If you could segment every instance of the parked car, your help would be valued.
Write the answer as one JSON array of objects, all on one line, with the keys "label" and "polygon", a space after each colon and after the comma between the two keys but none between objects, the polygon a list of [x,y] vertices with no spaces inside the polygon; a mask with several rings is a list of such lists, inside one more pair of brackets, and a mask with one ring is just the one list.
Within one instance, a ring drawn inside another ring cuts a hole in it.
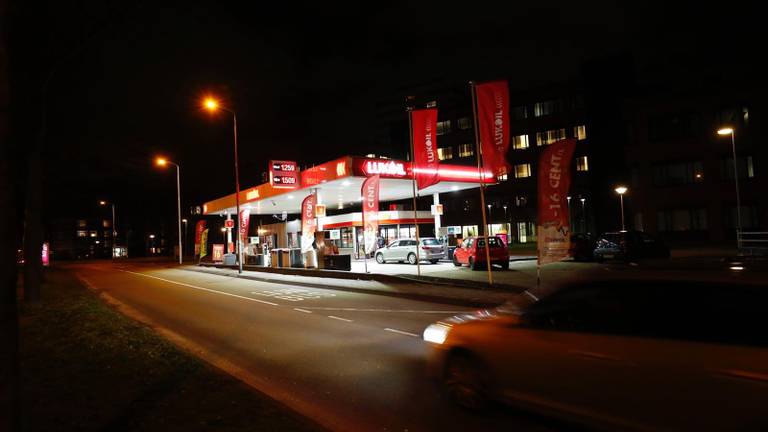
[{"label": "parked car", "polygon": [[375,259],[379,264],[383,264],[387,262],[407,262],[410,264],[416,264],[416,253],[418,248],[419,257],[419,261],[428,261],[435,265],[441,259],[445,257],[445,253],[444,246],[435,238],[420,238],[419,245],[417,249],[417,243],[416,239],[401,239],[390,242],[387,246],[379,249],[375,253]]},{"label": "parked car", "polygon": [[465,408],[479,410],[495,399],[522,408],[607,430],[768,430],[768,418],[765,413],[768,401],[768,317],[763,310],[768,301],[768,290],[763,286],[710,282],[652,281],[588,282],[563,288],[541,299],[522,294],[511,303],[496,309],[456,316],[431,325],[424,331],[424,339],[431,347],[429,370],[452,400]]},{"label": "parked car", "polygon": [[626,260],[642,258],[669,258],[670,254],[669,248],[660,240],[642,231],[622,231],[606,233],[599,237],[593,252],[594,259],[599,262],[609,259],[621,259]]},{"label": "parked car", "polygon": [[[455,249],[453,255],[453,262],[456,267],[461,266],[465,264],[474,270],[486,268],[486,253],[484,248],[486,237],[469,237],[462,242],[460,246]],[[509,269],[509,251],[499,236],[490,236],[489,241],[490,246],[489,251],[492,266],[495,263],[505,269]]]},{"label": "parked car", "polygon": [[593,254],[595,247],[595,239],[588,234],[582,233],[571,234],[571,244],[569,252],[570,256],[573,257],[574,261],[591,261],[595,258]]}]

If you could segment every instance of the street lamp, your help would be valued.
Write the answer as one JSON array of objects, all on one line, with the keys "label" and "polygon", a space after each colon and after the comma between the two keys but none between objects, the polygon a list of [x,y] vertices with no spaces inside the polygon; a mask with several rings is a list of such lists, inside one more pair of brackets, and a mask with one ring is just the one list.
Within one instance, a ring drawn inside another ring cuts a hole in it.
[{"label": "street lamp", "polygon": [[243,255],[242,240],[240,234],[241,227],[240,226],[240,203],[239,196],[240,192],[239,179],[238,154],[237,133],[237,120],[235,111],[222,105],[215,98],[207,97],[203,102],[203,107],[212,113],[221,110],[231,113],[233,117],[234,149],[235,182],[236,190],[235,196],[236,200],[237,225],[238,263],[239,261],[238,272],[242,274],[243,260]]},{"label": "street lamp", "polygon": [[487,235],[489,238],[492,234],[492,206],[491,204],[487,204],[488,212],[488,218]]},{"label": "street lamp", "polygon": [[[117,234],[115,222],[115,204],[111,202],[112,218],[112,258],[114,258],[115,253],[115,249],[117,245],[117,241],[116,238]],[[103,206],[107,205],[107,202],[103,200],[99,201],[99,205]]]},{"label": "street lamp", "polygon": [[181,229],[182,219],[181,220],[180,191],[180,167],[178,164],[161,157],[156,158],[156,164],[161,167],[164,167],[168,165],[172,165],[176,167],[177,177],[177,200],[178,222],[179,255],[179,264],[182,264],[183,256]]},{"label": "street lamp", "polygon": [[621,217],[622,231],[625,231],[625,220],[624,216],[623,195],[629,190],[625,187],[623,186],[619,186],[614,189],[617,194],[619,194],[620,198],[621,210]]},{"label": "street lamp", "polygon": [[226,245],[226,231],[227,231],[226,227],[222,227],[221,230],[223,237],[223,241]]},{"label": "street lamp", "polygon": [[572,232],[573,228],[573,224],[571,222],[571,209],[570,205],[572,197],[570,196],[566,196],[567,202],[568,217],[569,223],[569,228]]},{"label": "street lamp", "polygon": [[587,231],[586,215],[585,208],[585,204],[586,198],[582,197],[580,199],[582,210],[582,212],[583,232],[586,233]]},{"label": "street lamp", "polygon": [[741,239],[740,241],[741,225],[740,198],[738,178],[736,157],[735,140],[735,132],[733,128],[725,127],[717,131],[718,135],[730,135],[732,144],[733,161],[734,175],[736,198],[737,220],[737,248],[740,249]]},{"label": "street lamp", "polygon": [[185,245],[189,244],[188,239],[188,228],[187,230],[188,225],[188,221],[186,218],[181,220],[184,225],[184,243]]}]

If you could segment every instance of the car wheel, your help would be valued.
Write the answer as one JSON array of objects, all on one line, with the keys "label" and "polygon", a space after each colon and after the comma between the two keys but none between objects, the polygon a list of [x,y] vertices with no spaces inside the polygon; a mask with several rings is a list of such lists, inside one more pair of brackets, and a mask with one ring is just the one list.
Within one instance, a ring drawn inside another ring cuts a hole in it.
[{"label": "car wheel", "polygon": [[459,267],[462,265],[457,259],[455,255],[454,255],[452,259],[454,266]]},{"label": "car wheel", "polygon": [[429,263],[433,264],[437,264],[439,260],[437,259],[433,259],[429,261],[431,262]]},{"label": "car wheel", "polygon": [[470,257],[468,263],[469,267],[473,270],[477,270],[478,268],[475,261],[473,257]]},{"label": "car wheel", "polygon": [[407,257],[407,259],[408,263],[412,265],[416,264],[417,258],[416,260],[416,256],[414,253],[410,253]]},{"label": "car wheel", "polygon": [[380,253],[376,255],[376,262],[380,264],[384,264],[385,262],[385,258],[384,260],[383,254]]},{"label": "car wheel", "polygon": [[466,409],[473,411],[481,411],[489,406],[489,401],[488,395],[486,390],[483,372],[480,362],[470,355],[465,353],[458,353],[450,355],[447,361],[443,377],[443,387],[449,398],[452,402]]}]

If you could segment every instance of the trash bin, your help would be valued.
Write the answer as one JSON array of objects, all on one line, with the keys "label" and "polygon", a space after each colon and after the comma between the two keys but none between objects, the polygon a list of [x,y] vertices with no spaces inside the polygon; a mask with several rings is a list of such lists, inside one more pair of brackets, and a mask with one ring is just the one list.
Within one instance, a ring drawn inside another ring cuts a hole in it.
[{"label": "trash bin", "polygon": [[290,249],[286,250],[288,257],[286,262],[284,262],[286,267],[290,266],[296,268],[304,268],[304,262],[303,255],[300,248],[296,248],[294,249]]},{"label": "trash bin", "polygon": [[318,266],[317,254],[315,250],[311,250],[303,253],[304,261],[304,267],[307,268],[317,268]]},{"label": "trash bin", "polygon": [[232,266],[236,265],[237,263],[236,259],[236,255],[231,253],[229,253],[223,255],[223,265]]}]

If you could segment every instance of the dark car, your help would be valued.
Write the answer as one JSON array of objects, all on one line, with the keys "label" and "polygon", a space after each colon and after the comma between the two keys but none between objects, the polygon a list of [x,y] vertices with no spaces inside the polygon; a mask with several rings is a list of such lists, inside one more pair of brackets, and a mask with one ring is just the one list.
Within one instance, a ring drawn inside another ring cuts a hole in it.
[{"label": "dark car", "polygon": [[768,430],[765,408],[768,402],[768,334],[764,330],[768,324],[763,310],[768,294],[764,286],[712,282],[659,280],[637,281],[616,280],[573,284],[541,297],[522,294],[502,307],[444,319],[426,328],[423,337],[430,347],[429,371],[440,383],[449,398],[461,406],[474,410],[489,407],[491,401],[499,401],[539,413],[585,424],[603,430],[693,431],[714,430]]},{"label": "dark car", "polygon": [[595,248],[595,241],[593,237],[588,234],[582,233],[571,234],[571,243],[569,253],[574,261],[593,261],[593,252]]},{"label": "dark car", "polygon": [[642,231],[621,231],[605,233],[598,238],[596,246],[593,252],[595,261],[601,262],[610,259],[616,259],[629,260],[641,258],[669,258],[670,254],[669,248],[660,240]]}]

